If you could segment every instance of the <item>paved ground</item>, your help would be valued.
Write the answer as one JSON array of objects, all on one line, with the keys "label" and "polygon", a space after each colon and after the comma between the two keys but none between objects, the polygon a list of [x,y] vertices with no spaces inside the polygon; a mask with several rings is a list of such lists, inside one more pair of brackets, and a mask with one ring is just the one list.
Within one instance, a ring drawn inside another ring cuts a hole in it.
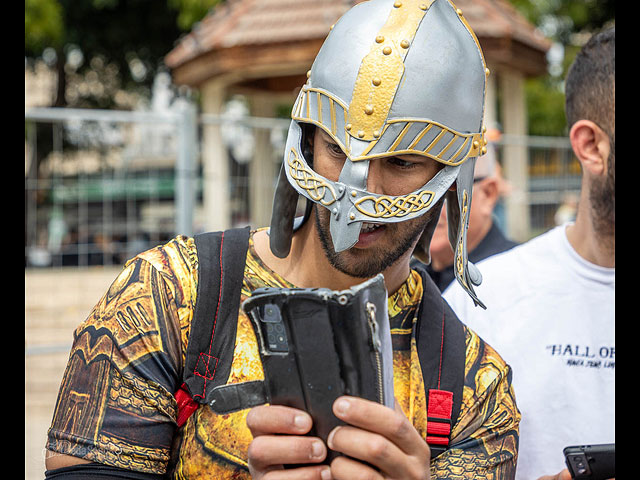
[{"label": "paved ground", "polygon": [[85,318],[118,274],[120,267],[91,267],[82,269],[25,270],[25,480],[42,480],[44,476],[44,449],[46,438],[57,396],[58,387],[65,369],[74,328]]}]

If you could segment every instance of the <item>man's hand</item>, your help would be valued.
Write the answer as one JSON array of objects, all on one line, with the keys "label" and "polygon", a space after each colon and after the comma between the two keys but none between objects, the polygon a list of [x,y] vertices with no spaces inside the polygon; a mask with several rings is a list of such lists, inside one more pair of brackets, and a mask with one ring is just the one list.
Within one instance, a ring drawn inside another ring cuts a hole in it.
[{"label": "man's hand", "polygon": [[312,418],[305,412],[285,406],[269,405],[263,405],[251,409],[247,416],[246,423],[254,438],[248,449],[248,460],[249,470],[253,479],[262,480],[328,480],[332,478],[328,465],[308,466],[284,470],[283,464],[305,464],[322,462],[326,457],[327,451],[323,441],[316,437],[303,436],[312,428]]},{"label": "man's hand", "polygon": [[539,478],[538,480],[572,480],[572,478],[568,470],[569,469],[565,469],[555,475],[546,475]]},{"label": "man's hand", "polygon": [[[344,396],[337,399],[333,407],[334,414],[349,425],[336,427],[330,434],[327,441],[329,447],[350,457],[340,456],[331,462],[331,473],[334,479],[339,480],[375,479],[430,480],[430,450],[427,443],[418,433],[397,404],[395,411],[377,403],[355,397]],[[380,471],[375,471],[370,465],[377,467]],[[361,463],[354,458],[370,464]]]},{"label": "man's hand", "polygon": [[[571,474],[569,473],[568,469],[565,469],[555,475],[546,475],[539,478],[538,480],[572,480]],[[615,480],[615,478],[611,479],[608,480]]]}]

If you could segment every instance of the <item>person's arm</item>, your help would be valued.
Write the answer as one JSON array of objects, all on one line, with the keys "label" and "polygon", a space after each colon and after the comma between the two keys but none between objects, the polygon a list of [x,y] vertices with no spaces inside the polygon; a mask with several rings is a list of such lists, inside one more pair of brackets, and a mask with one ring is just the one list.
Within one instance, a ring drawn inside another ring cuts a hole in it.
[{"label": "person's arm", "polygon": [[186,247],[173,242],[171,246],[155,249],[128,263],[86,320],[74,331],[74,340],[54,411],[51,427],[48,432],[46,468],[52,471],[91,462],[129,471],[161,474],[167,468],[177,412],[173,394],[179,381],[182,362],[181,325],[192,311],[192,299],[189,293],[189,267],[181,264],[188,255],[174,253]]},{"label": "person's arm", "polygon": [[62,468],[91,463],[91,460],[86,460],[81,458],[63,454],[59,454],[46,449],[45,456],[45,468],[48,470],[54,470]]},{"label": "person's arm", "polygon": [[164,480],[164,475],[140,472],[135,472],[105,465],[93,462],[76,464],[46,471],[44,480]]}]

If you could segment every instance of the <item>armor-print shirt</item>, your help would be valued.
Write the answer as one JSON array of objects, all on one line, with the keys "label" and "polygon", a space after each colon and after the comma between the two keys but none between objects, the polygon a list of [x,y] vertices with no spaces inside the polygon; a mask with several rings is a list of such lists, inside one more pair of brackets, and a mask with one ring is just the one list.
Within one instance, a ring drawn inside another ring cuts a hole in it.
[{"label": "armor-print shirt", "polygon": [[[246,455],[252,438],[245,422],[248,409],[224,415],[215,414],[207,405],[201,405],[182,427],[177,427],[177,405],[174,394],[180,386],[198,281],[198,261],[194,239],[179,236],[130,260],[85,321],[76,329],[68,363],[61,384],[47,443],[48,450],[124,469],[152,473],[167,473],[175,479],[250,479]],[[504,479],[514,477],[517,454],[519,414],[512,389],[510,368],[495,351],[470,330],[465,328],[466,344],[465,379],[461,409],[451,435],[451,448],[431,461],[432,478]],[[396,399],[418,432],[425,438],[427,421],[425,391],[412,327],[422,295],[422,278],[413,270],[405,283],[387,299],[394,352],[394,384]],[[248,318],[240,309],[235,349],[228,384],[264,379],[255,335]],[[247,254],[241,301],[259,287],[294,287],[268,267],[256,255],[251,236]]]}]

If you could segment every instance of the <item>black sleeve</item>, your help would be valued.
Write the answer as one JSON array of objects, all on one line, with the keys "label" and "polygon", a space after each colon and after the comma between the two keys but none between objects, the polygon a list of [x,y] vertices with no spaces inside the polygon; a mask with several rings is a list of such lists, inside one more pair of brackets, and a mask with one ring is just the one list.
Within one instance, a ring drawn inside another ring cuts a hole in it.
[{"label": "black sleeve", "polygon": [[161,480],[167,477],[163,475],[148,473],[135,472],[121,469],[114,467],[96,463],[89,463],[45,471],[45,480],[108,480],[112,479],[127,480]]}]

